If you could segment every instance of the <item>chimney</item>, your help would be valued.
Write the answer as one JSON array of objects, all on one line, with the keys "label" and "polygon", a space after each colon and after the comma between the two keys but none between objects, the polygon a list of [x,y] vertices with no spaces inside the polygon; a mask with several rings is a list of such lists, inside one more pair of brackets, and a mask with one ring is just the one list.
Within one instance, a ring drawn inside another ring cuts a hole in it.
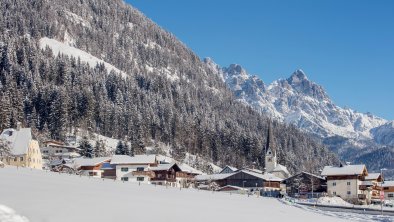
[{"label": "chimney", "polygon": [[19,131],[21,129],[22,123],[21,122],[17,122],[17,129],[15,130]]}]

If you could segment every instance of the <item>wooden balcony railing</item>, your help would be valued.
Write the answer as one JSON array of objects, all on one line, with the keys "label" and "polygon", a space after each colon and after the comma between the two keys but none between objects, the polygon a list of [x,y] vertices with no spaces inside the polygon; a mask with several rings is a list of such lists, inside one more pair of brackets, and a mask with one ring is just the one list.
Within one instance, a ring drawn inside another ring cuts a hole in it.
[{"label": "wooden balcony railing", "polygon": [[151,178],[154,178],[155,177],[155,173],[152,171],[133,171],[132,174],[134,176],[147,176]]}]

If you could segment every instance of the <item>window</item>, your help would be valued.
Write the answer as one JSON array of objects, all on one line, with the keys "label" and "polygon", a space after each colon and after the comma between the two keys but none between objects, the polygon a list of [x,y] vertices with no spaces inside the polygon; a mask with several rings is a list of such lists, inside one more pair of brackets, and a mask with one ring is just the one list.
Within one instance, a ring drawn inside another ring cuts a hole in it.
[{"label": "window", "polygon": [[347,182],[347,186],[350,186],[351,184],[351,182]]},{"label": "window", "polygon": [[389,187],[384,187],[384,190],[389,190]]},{"label": "window", "polygon": [[124,181],[128,181],[130,179],[127,177],[121,177],[121,180]]},{"label": "window", "polygon": [[17,162],[17,157],[14,157],[14,162]]},{"label": "window", "polygon": [[144,177],[137,177],[137,181],[144,181]]},{"label": "window", "polygon": [[144,167],[137,167],[137,171],[144,171]]},{"label": "window", "polygon": [[22,162],[23,161],[23,157],[20,157],[20,161]]},{"label": "window", "polygon": [[389,193],[388,196],[390,198],[394,198],[394,193]]},{"label": "window", "polygon": [[347,195],[351,195],[351,191],[347,191]]},{"label": "window", "polygon": [[122,167],[121,170],[121,172],[128,172],[128,168],[126,167]]},{"label": "window", "polygon": [[97,172],[89,172],[89,176],[97,176]]},{"label": "window", "polygon": [[335,191],[334,190],[333,194],[335,197],[337,195]]},{"label": "window", "polygon": [[336,182],[334,182],[333,181],[332,186],[336,186]]}]

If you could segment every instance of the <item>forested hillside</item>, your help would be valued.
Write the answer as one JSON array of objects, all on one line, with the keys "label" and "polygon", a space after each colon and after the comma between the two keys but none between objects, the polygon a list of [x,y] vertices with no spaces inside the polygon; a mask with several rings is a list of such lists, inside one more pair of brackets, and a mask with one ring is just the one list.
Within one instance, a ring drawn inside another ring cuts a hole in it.
[{"label": "forested hillside", "polygon": [[[294,127],[290,127],[271,120],[236,100],[221,78],[217,75],[190,50],[173,35],[159,27],[135,9],[120,0],[1,0],[0,8],[0,130],[15,126],[18,121],[33,128],[37,135],[45,135],[54,139],[61,139],[74,127],[88,129],[97,133],[131,142],[135,154],[144,152],[143,147],[155,140],[169,144],[180,158],[187,152],[198,155],[220,165],[250,166],[254,163],[261,169],[264,165],[264,146],[269,125],[272,121],[273,134],[279,149],[279,162],[287,166],[291,172],[306,170],[315,172],[324,165],[337,163],[337,157]],[[92,67],[92,61],[104,61]]]}]

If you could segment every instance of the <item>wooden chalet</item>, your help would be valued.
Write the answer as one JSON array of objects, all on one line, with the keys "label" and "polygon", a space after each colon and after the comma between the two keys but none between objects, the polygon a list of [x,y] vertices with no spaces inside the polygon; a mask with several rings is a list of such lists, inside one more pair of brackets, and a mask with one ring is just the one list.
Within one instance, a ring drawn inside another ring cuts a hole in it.
[{"label": "wooden chalet", "polygon": [[153,172],[152,176],[150,180],[152,184],[162,185],[166,185],[177,186],[177,182],[176,177],[177,179],[177,174],[180,176],[186,176],[186,174],[181,174],[182,170],[181,169],[176,163],[171,163],[173,164],[160,164],[156,167],[152,167],[149,169]]},{"label": "wooden chalet", "polygon": [[207,185],[214,188],[218,191],[221,187],[230,186],[244,188],[249,188],[250,190],[255,189],[276,190],[280,190],[280,182],[283,180],[271,174],[262,174],[246,170],[240,170],[233,173],[229,173],[225,174],[223,173],[219,174],[205,175],[199,175],[195,177],[196,185],[198,186],[203,185]]},{"label": "wooden chalet", "polygon": [[319,197],[327,192],[327,184],[325,178],[306,172],[301,172],[288,178],[282,181],[285,187],[286,194],[291,197],[302,198],[311,198],[312,196],[315,198]]}]

